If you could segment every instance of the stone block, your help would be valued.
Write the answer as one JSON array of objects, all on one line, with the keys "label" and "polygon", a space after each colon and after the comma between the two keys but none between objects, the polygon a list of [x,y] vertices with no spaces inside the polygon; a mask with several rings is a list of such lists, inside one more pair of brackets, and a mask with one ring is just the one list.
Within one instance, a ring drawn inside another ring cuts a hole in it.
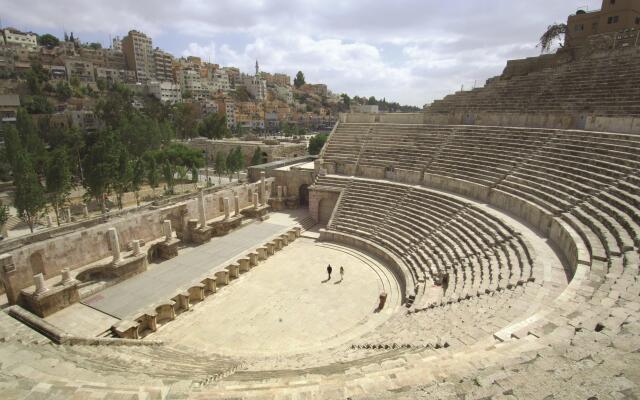
[{"label": "stone block", "polygon": [[139,323],[136,321],[122,320],[115,324],[111,328],[112,332],[120,338],[129,339],[139,339]]},{"label": "stone block", "polygon": [[248,258],[242,258],[238,260],[239,269],[240,273],[248,272],[251,268],[250,263],[250,259]]},{"label": "stone block", "polygon": [[217,279],[214,275],[213,277],[207,277],[202,280],[202,282],[205,286],[205,295],[208,295],[216,293],[217,289]]},{"label": "stone block", "polygon": [[258,253],[257,252],[253,252],[248,254],[249,262],[250,266],[253,267],[257,266],[259,261],[258,257],[259,257]]},{"label": "stone block", "polygon": [[198,302],[204,300],[205,296],[205,291],[206,285],[202,283],[199,283],[190,287],[188,290],[190,303],[193,303]]},{"label": "stone block", "polygon": [[157,305],[155,309],[157,316],[157,323],[165,323],[174,320],[176,316],[175,309],[176,302],[170,299],[168,302],[161,304]]},{"label": "stone block", "polygon": [[219,271],[215,273],[216,281],[217,285],[220,286],[228,285],[230,280],[229,279],[229,271],[225,269],[226,270]]},{"label": "stone block", "polygon": [[162,259],[167,260],[176,257],[178,254],[178,245],[180,241],[178,239],[172,238],[171,240],[163,242],[157,244],[158,256]]},{"label": "stone block", "polygon": [[240,273],[239,266],[238,264],[232,264],[224,268],[229,272],[229,279],[234,279],[238,278]]}]

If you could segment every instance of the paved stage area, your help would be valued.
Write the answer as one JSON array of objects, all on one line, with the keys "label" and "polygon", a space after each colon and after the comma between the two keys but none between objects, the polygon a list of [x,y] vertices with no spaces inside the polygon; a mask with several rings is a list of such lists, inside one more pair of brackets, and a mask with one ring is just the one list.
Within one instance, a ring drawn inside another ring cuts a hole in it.
[{"label": "paved stage area", "polygon": [[214,271],[222,269],[228,265],[227,261],[246,253],[248,249],[261,245],[274,235],[282,233],[295,223],[292,219],[281,216],[274,216],[264,222],[254,222],[232,232],[225,236],[214,238],[209,243],[195,247],[188,247],[180,249],[178,257],[150,266],[149,270],[83,300],[82,303],[119,319],[124,319],[131,316],[155,303],[169,299],[180,292],[182,288],[209,271]]},{"label": "paved stage area", "polygon": [[[330,348],[360,337],[388,319],[400,306],[400,290],[394,277],[378,260],[351,248],[336,244],[320,242],[307,238],[300,238],[196,306],[146,338],[162,340],[169,344],[191,347],[199,351],[240,356],[278,355]],[[386,306],[382,312],[375,312],[381,291],[389,293]],[[333,265],[332,280],[327,280],[326,263]],[[344,280],[340,281],[339,268],[342,264],[346,271]]]}]

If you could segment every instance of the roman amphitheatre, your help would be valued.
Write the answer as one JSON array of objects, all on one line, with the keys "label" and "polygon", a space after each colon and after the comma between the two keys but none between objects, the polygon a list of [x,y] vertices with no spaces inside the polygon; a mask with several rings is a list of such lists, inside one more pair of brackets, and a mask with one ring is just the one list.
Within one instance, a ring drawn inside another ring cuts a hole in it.
[{"label": "roman amphitheatre", "polygon": [[554,54],[507,62],[505,71],[480,88],[450,94],[419,113],[350,113],[341,115],[320,155],[286,159],[249,168],[249,181],[206,189],[168,201],[114,213],[0,243],[1,275],[8,303],[0,314],[0,397],[10,399],[312,399],[634,399],[640,397],[640,67],[638,28],[596,35]]}]

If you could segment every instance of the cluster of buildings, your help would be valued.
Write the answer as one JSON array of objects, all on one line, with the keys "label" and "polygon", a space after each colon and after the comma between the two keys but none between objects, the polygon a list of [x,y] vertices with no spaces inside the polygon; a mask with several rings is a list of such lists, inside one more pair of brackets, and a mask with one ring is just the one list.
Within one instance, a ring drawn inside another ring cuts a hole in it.
[{"label": "cluster of buildings", "polygon": [[260,131],[278,131],[283,122],[312,129],[330,128],[337,120],[332,106],[340,102],[340,97],[330,92],[325,84],[307,85],[297,88],[292,87],[290,76],[280,73],[261,72],[257,60],[254,73],[242,73],[239,68],[207,62],[198,57],[187,57],[177,58],[158,47],[154,47],[152,38],[141,32],[132,29],[125,37],[114,37],[109,48],[84,44],[72,35],[54,47],[38,45],[37,35],[30,32],[21,32],[12,28],[2,29],[2,41],[0,45],[0,78],[14,76],[30,68],[33,62],[37,62],[49,71],[51,80],[59,79],[96,88],[100,82],[122,83],[131,87],[137,95],[152,95],[162,102],[172,104],[186,102],[196,104],[202,115],[214,112],[225,114],[229,128],[247,128]]}]

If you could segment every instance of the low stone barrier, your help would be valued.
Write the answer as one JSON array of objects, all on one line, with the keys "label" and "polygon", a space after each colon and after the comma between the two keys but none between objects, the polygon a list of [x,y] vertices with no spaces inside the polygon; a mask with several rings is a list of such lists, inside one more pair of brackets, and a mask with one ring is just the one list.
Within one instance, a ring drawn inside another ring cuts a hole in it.
[{"label": "low stone barrier", "polygon": [[408,267],[398,258],[380,246],[368,240],[360,238],[356,236],[330,230],[320,229],[320,240],[329,241],[346,244],[358,248],[382,258],[390,268],[390,270],[396,277],[400,286],[400,290],[403,295],[402,303],[404,304],[409,297],[415,296],[415,289],[416,285]]},{"label": "low stone barrier", "polygon": [[188,289],[177,294],[166,302],[157,304],[149,310],[144,312],[132,320],[123,320],[112,326],[112,331],[121,338],[120,340],[140,339],[157,330],[159,325],[167,323],[173,320],[182,312],[190,309],[193,304],[203,301],[209,296],[217,293],[220,286],[228,286],[231,281],[239,278],[240,274],[248,272],[259,263],[275,253],[277,246],[280,250],[286,244],[293,242],[299,237],[301,232],[300,228],[296,227],[276,236],[264,246],[260,246],[254,251],[249,252],[246,256],[238,259],[236,263],[230,264],[223,269],[203,277],[199,282],[192,285]]}]

